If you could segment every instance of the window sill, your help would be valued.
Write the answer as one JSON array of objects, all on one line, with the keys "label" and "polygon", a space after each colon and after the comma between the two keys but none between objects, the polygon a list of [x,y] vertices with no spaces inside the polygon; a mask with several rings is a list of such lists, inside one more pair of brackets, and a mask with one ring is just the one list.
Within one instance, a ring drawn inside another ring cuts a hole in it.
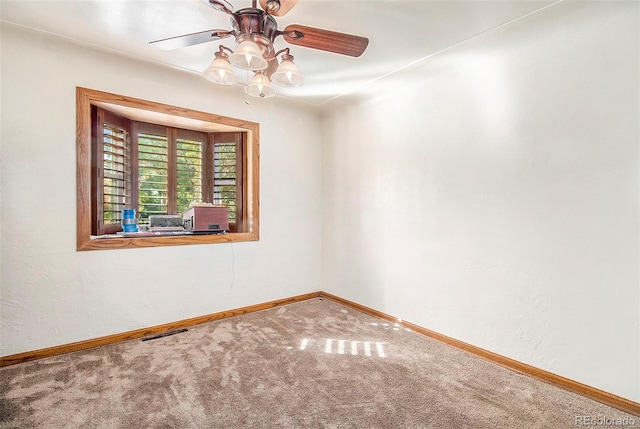
[{"label": "window sill", "polygon": [[259,241],[258,234],[252,233],[227,233],[229,234],[207,235],[181,235],[169,236],[137,237],[133,238],[127,237],[99,238],[101,237],[92,238],[90,237],[77,243],[77,250],[81,251],[90,250],[96,250],[119,249],[170,246],[223,243],[254,241]]}]

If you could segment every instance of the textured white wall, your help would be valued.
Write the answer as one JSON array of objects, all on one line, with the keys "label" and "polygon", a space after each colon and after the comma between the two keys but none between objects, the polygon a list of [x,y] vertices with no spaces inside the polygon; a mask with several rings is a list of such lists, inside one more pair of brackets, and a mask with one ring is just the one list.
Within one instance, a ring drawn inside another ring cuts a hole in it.
[{"label": "textured white wall", "polygon": [[325,113],[323,163],[323,289],[452,337],[636,401],[640,401],[639,164],[639,2],[566,2],[442,53],[417,66],[372,84],[370,90]]},{"label": "textured white wall", "polygon": [[[241,88],[219,88],[194,75],[78,47],[59,40],[2,25],[1,211],[1,356],[155,325],[305,293],[320,289],[320,228],[321,156],[318,114],[304,106],[276,100],[254,100],[247,106]],[[76,252],[75,109],[76,85],[259,122],[261,127],[261,238],[259,242],[83,252]]]}]

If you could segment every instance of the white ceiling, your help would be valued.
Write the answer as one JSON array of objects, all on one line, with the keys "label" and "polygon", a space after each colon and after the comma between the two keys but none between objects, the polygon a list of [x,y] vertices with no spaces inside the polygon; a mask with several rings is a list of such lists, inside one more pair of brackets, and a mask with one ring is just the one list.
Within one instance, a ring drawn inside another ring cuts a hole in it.
[{"label": "white ceiling", "polygon": [[[277,18],[279,29],[291,24],[299,24],[369,37],[370,43],[364,54],[356,58],[291,45],[295,61],[305,78],[305,85],[296,88],[278,89],[279,94],[319,105],[346,94],[354,92],[366,84],[489,30],[551,5],[554,1],[500,1],[479,0],[465,1],[319,0],[302,0],[284,17]],[[0,15],[2,22],[17,24],[99,49],[197,73],[204,71],[220,43],[235,49],[233,37],[171,51],[162,51],[149,45],[149,41],[212,29],[230,29],[229,16],[210,7],[207,0],[0,0]],[[229,0],[236,10],[251,6],[251,0]],[[275,43],[276,50],[288,46],[281,37]]]}]

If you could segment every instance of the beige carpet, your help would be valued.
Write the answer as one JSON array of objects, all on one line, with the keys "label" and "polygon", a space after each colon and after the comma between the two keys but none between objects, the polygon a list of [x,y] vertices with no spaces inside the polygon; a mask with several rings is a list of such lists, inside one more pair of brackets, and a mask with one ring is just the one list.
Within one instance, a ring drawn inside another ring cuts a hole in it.
[{"label": "beige carpet", "polygon": [[631,419],[640,427],[639,418],[513,372],[417,334],[325,299],[319,298],[196,326],[183,333],[148,341],[135,340],[0,369],[0,428],[436,428],[577,428],[576,418]]}]

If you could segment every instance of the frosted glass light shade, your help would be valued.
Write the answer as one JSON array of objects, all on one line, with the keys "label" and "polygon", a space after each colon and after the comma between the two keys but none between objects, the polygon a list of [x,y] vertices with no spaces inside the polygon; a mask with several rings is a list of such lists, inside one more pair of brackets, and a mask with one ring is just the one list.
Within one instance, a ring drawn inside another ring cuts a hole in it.
[{"label": "frosted glass light shade", "polygon": [[293,62],[293,57],[289,55],[284,55],[281,63],[276,71],[271,77],[271,81],[275,84],[279,86],[292,87],[301,85],[305,80],[298,70],[297,66]]},{"label": "frosted glass light shade", "polygon": [[276,95],[276,91],[271,84],[268,77],[262,73],[257,73],[254,77],[250,83],[246,88],[246,93],[251,96],[261,98],[268,98],[272,97]]},{"label": "frosted glass light shade", "polygon": [[231,64],[239,68],[247,70],[262,70],[266,69],[268,65],[266,60],[262,57],[260,49],[256,43],[250,40],[243,40],[238,46],[236,50],[229,58]]},{"label": "frosted glass light shade", "polygon": [[211,82],[221,85],[234,85],[238,83],[239,79],[233,70],[226,54],[218,52],[216,52],[216,56],[209,66],[203,74],[204,78]]}]

